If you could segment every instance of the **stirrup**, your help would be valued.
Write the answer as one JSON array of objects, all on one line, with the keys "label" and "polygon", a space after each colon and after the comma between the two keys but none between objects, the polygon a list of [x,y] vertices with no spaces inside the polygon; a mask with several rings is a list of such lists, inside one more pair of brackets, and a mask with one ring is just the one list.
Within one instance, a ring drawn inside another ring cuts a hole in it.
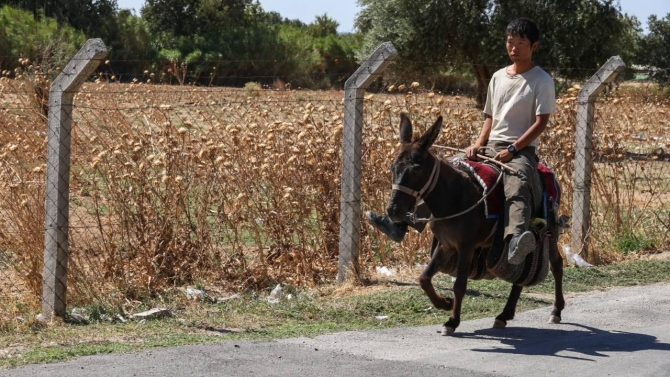
[{"label": "stirrup", "polygon": [[534,218],[531,222],[530,227],[535,234],[539,236],[540,235],[545,231],[548,225],[547,221],[541,218]]}]

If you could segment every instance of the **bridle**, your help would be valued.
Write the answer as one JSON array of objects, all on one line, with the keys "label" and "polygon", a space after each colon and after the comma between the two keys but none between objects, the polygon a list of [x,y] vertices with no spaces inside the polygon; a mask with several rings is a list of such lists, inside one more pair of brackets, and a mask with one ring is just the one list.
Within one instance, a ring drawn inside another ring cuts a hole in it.
[{"label": "bridle", "polygon": [[[423,199],[429,195],[436,186],[439,176],[440,167],[441,163],[439,159],[435,157],[435,163],[430,176],[420,191],[416,191],[404,186],[397,184],[392,184],[392,190],[400,191],[416,198],[417,202],[414,209],[418,206]],[[436,218],[431,214],[431,218],[418,218],[415,212],[407,212],[406,216],[409,221],[415,224],[419,222],[426,222],[446,220],[457,217],[469,212],[475,208],[480,204],[491,194],[502,179],[503,175],[501,171],[494,185],[487,191],[483,195],[481,199],[472,206],[465,210],[455,214],[447,216]]]},{"label": "bridle", "polygon": [[435,163],[431,172],[431,174],[427,181],[420,191],[416,191],[411,189],[407,187],[397,184],[392,184],[392,190],[397,190],[407,194],[414,197],[419,200],[431,193],[436,185],[438,180],[440,168],[440,161],[435,157]]}]

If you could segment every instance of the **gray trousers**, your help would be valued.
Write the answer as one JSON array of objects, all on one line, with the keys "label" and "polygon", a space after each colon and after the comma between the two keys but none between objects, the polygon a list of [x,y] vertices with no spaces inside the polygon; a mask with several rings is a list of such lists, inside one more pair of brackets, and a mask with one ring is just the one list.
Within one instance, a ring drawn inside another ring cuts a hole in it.
[{"label": "gray trousers", "polygon": [[[540,209],[542,192],[542,185],[537,170],[538,158],[533,147],[526,147],[505,164],[520,172],[517,174],[504,170],[503,180],[505,199],[505,212],[504,217],[505,237],[520,234],[527,230],[533,215]],[[488,157],[492,158],[499,152],[506,149],[511,144],[504,142],[489,142],[483,154]],[[420,204],[415,211],[418,217],[425,218],[430,217],[430,211],[425,204]],[[411,224],[408,220],[409,225],[420,232],[425,228],[426,223]],[[464,153],[455,157],[465,158]]]},{"label": "gray trousers", "polygon": [[[537,213],[541,206],[542,186],[537,170],[538,158],[533,147],[527,147],[520,151],[506,164],[520,173],[512,173],[503,169],[504,173],[503,179],[505,199],[505,237],[522,233],[528,229],[533,215]],[[484,155],[493,158],[499,151],[506,150],[510,143],[501,142],[489,142]]]}]

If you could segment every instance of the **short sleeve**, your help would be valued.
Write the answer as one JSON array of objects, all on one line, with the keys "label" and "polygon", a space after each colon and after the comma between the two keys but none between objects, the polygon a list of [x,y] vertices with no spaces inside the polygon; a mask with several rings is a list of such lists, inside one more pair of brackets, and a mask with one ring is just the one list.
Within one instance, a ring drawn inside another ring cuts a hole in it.
[{"label": "short sleeve", "polygon": [[540,81],[537,90],[536,102],[535,105],[536,109],[535,114],[538,115],[546,114],[550,114],[554,112],[556,107],[555,90],[553,79],[547,74],[546,78]]},{"label": "short sleeve", "polygon": [[490,80],[490,81],[488,86],[485,106],[483,112],[487,115],[492,116],[493,114],[492,107],[493,95],[493,91],[495,76]]}]

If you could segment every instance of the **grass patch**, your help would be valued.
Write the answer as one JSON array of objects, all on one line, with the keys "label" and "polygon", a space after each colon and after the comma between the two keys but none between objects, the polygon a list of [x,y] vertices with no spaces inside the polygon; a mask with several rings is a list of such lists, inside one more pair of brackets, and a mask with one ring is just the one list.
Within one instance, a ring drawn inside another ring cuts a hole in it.
[{"label": "grass patch", "polygon": [[[438,325],[446,321],[449,313],[435,310],[415,281],[416,270],[407,278],[397,277],[365,287],[323,287],[316,290],[294,292],[294,297],[273,304],[266,300],[266,296],[250,293],[221,304],[209,304],[173,298],[170,305],[174,314],[173,318],[142,322],[133,321],[121,324],[97,323],[89,325],[56,324],[40,330],[0,336],[0,369],[34,363],[57,362],[80,356],[134,351],[155,347],[164,347],[241,340],[266,340],[302,336],[310,337],[332,332],[351,330],[365,330],[405,326]],[[566,268],[564,283],[566,294],[588,292],[620,286],[643,285],[670,281],[670,261],[653,261],[649,260],[586,269]],[[463,312],[463,320],[494,316],[502,310],[510,288],[510,284],[497,280],[485,281],[470,281]],[[543,284],[525,289],[518,305],[519,311],[552,305],[553,279],[550,275]],[[440,275],[434,281],[437,290],[448,295],[452,285],[450,276]],[[380,315],[389,316],[384,320],[375,319]]]},{"label": "grass patch", "polygon": [[613,242],[615,249],[621,253],[628,254],[644,250],[652,249],[656,247],[655,242],[644,234],[637,233],[627,228],[624,232],[617,234]]}]

